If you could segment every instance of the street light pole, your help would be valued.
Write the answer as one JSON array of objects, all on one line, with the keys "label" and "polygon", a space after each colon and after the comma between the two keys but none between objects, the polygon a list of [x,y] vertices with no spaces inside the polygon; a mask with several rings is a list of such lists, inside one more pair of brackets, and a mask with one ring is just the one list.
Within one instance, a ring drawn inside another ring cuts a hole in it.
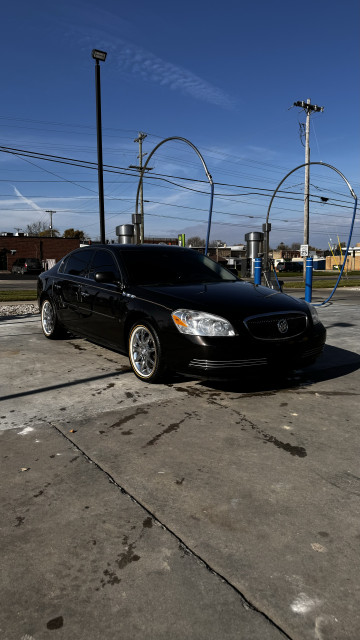
[{"label": "street light pole", "polygon": [[100,75],[100,66],[99,61],[105,61],[106,59],[107,53],[99,50],[94,49],[92,52],[92,56],[95,61],[95,79],[96,101],[96,111],[97,133],[97,145],[98,167],[98,180],[99,202],[100,230],[100,240],[102,244],[105,244],[105,222],[104,199],[103,174],[102,138],[101,109],[101,98]]}]

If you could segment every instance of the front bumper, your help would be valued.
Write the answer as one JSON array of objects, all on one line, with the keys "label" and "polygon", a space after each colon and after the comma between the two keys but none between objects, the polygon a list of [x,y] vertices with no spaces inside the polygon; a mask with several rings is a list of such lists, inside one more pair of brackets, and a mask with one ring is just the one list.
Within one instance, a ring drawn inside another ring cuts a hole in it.
[{"label": "front bumper", "polygon": [[301,337],[286,340],[270,341],[251,339],[247,336],[239,336],[219,338],[206,338],[198,336],[189,336],[181,334],[167,344],[166,357],[169,367],[178,371],[200,376],[233,377],[244,373],[268,368],[273,369],[295,369],[310,364],[320,356],[324,347],[326,336],[326,330],[320,322],[314,326]]}]

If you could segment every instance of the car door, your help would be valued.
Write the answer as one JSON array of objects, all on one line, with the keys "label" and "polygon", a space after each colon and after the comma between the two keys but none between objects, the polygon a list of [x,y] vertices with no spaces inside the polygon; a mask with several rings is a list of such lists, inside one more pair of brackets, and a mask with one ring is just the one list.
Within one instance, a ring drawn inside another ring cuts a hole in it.
[{"label": "car door", "polygon": [[80,308],[80,292],[81,284],[87,275],[94,252],[93,249],[84,248],[73,252],[68,256],[59,270],[58,275],[53,285],[53,295],[58,311],[60,321],[68,328],[83,334],[83,319]]},{"label": "car door", "polygon": [[[110,344],[119,346],[121,342],[119,326],[126,302],[122,290],[120,269],[111,251],[106,249],[98,249],[92,261],[87,278],[82,281],[80,293],[80,308],[87,335],[105,344]],[[95,273],[109,274],[109,282],[96,282]]]}]

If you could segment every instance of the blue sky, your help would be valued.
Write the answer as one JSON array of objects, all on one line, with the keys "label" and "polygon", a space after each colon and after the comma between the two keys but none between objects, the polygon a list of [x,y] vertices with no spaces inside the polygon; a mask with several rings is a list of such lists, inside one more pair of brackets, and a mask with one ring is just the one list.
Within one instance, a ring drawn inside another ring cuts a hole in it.
[{"label": "blue sky", "polygon": [[[319,0],[307,6],[283,0],[246,3],[225,1],[214,6],[202,0],[185,1],[176,4],[160,0],[129,2],[83,0],[55,2],[14,0],[2,8],[2,97],[0,105],[0,138],[2,147],[21,149],[97,163],[94,66],[90,51],[95,47],[109,52],[106,62],[101,64],[103,147],[104,164],[122,168],[104,173],[105,189],[106,236],[115,239],[115,226],[132,221],[138,177],[126,167],[137,164],[138,145],[134,141],[140,130],[147,134],[142,151],[149,153],[162,139],[178,136],[189,140],[200,151],[216,184],[211,238],[231,243],[243,242],[245,232],[261,230],[273,190],[288,172],[304,162],[304,149],[299,130],[305,119],[303,110],[291,107],[295,100],[308,100],[325,107],[324,112],[311,116],[311,160],[333,165],[346,176],[358,194],[360,190],[359,136],[359,9],[357,0]],[[13,231],[37,220],[49,221],[47,210],[54,210],[53,225],[62,233],[67,227],[82,228],[93,240],[99,236],[99,224],[96,170],[0,152],[0,231]],[[146,236],[206,235],[210,189],[201,163],[193,149],[181,142],[173,141],[163,144],[152,158],[144,187]],[[346,185],[335,172],[317,165],[311,168],[310,244],[325,248],[330,242],[347,239],[353,203]],[[303,242],[303,170],[299,170],[286,181],[280,198],[275,199],[270,215],[272,225],[271,244]],[[353,243],[360,242],[360,225],[356,221]]]}]

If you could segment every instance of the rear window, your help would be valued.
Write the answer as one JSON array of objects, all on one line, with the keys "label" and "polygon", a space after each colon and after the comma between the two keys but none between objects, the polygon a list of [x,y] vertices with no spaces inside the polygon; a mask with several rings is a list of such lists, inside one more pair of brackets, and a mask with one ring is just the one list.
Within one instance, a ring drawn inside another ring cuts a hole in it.
[{"label": "rear window", "polygon": [[80,250],[68,256],[65,261],[64,266],[61,270],[64,273],[69,275],[82,276],[84,277],[87,274],[93,251],[87,250],[85,251],[80,249]]}]

